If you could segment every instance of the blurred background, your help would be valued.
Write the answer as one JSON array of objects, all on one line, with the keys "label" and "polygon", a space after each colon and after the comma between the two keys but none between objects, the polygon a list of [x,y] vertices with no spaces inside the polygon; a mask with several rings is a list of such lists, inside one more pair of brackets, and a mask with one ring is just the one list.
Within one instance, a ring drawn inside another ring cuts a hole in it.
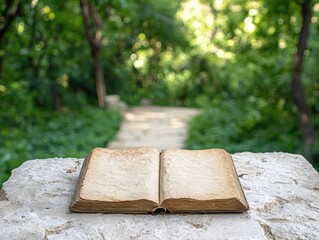
[{"label": "blurred background", "polygon": [[202,113],[191,120],[186,147],[192,149],[219,147],[225,148],[230,152],[250,151],[254,152],[279,151],[303,154],[319,170],[318,128],[319,98],[319,1],[301,0],[292,1],[260,0],[251,1],[239,0],[76,0],[63,1],[47,0],[1,0],[0,8],[0,184],[8,178],[11,170],[27,159],[54,157],[84,157],[94,146],[104,147],[117,131],[121,122],[121,112],[116,109],[105,109],[105,95],[117,94],[129,105],[139,105],[141,101],[159,105],[194,107],[202,109]]}]

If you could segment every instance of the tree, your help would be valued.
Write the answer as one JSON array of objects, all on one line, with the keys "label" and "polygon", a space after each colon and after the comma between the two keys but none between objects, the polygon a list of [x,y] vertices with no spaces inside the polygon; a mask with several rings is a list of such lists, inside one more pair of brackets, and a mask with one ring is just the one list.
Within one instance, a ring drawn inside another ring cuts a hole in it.
[{"label": "tree", "polygon": [[[95,78],[98,101],[99,107],[103,108],[106,107],[105,97],[106,93],[104,74],[100,64],[99,58],[101,42],[103,38],[103,26],[99,15],[93,1],[87,0],[80,0],[81,13],[82,13],[87,39],[89,43],[91,51],[92,63],[92,67]],[[93,28],[97,29],[94,35]]]},{"label": "tree", "polygon": [[9,28],[13,21],[16,16],[19,15],[21,8],[21,3],[19,0],[18,2],[10,0],[6,0],[5,3],[3,11],[1,11],[0,18],[0,77],[1,75],[2,70],[3,56],[2,58],[3,53],[1,53],[3,50],[3,45],[4,37]]},{"label": "tree", "polygon": [[309,34],[309,29],[312,15],[311,8],[311,0],[305,0],[301,5],[302,23],[302,27],[299,35],[299,39],[298,43],[297,50],[294,56],[293,65],[292,81],[291,85],[294,101],[297,107],[300,129],[301,127],[304,143],[304,148],[305,154],[310,158],[311,148],[315,143],[315,132],[311,118],[309,108],[306,101],[306,98],[300,76],[301,75],[304,57],[304,53],[307,45],[307,41]]}]

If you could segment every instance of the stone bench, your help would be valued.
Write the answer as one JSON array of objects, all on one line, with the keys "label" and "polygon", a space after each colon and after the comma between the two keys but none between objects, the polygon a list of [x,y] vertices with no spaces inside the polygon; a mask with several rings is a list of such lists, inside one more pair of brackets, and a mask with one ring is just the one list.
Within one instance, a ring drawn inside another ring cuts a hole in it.
[{"label": "stone bench", "polygon": [[1,196],[0,207],[0,239],[179,239],[319,239],[319,175],[313,168],[302,156],[283,153],[239,153],[233,155],[238,174],[251,209],[247,213],[235,214],[183,214],[168,215],[84,214],[70,213],[68,207],[82,164],[83,159],[63,158],[55,158],[43,160],[33,160],[25,162],[22,166],[14,170],[12,176],[3,186],[6,196]]}]

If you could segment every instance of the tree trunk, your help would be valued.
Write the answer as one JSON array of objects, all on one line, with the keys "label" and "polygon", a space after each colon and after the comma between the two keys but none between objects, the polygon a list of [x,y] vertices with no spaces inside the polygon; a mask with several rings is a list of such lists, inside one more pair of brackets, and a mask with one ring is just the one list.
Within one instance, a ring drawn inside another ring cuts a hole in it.
[{"label": "tree trunk", "polygon": [[99,107],[103,108],[106,107],[105,97],[106,95],[106,89],[105,85],[104,74],[99,62],[99,55],[98,57],[99,51],[92,53],[93,63],[93,67],[96,84],[96,89],[98,100]]},{"label": "tree trunk", "polygon": [[301,11],[303,20],[302,25],[301,31],[299,35],[298,47],[294,57],[293,64],[292,83],[291,85],[294,101],[297,107],[300,129],[301,127],[303,137],[304,145],[304,151],[308,158],[310,157],[312,148],[316,140],[314,128],[311,120],[309,108],[306,101],[306,98],[302,83],[300,78],[302,70],[304,56],[304,52],[306,48],[307,40],[309,35],[309,31],[312,13],[311,12],[311,0],[304,0]]},{"label": "tree trunk", "polygon": [[[93,2],[89,2],[86,0],[80,0],[80,5],[87,37],[90,47],[91,51],[92,63],[92,69],[94,74],[99,107],[104,108],[106,107],[105,97],[106,93],[105,81],[103,71],[100,65],[99,58],[100,46],[102,39],[102,24],[99,17],[98,13],[95,8]],[[97,29],[96,33],[94,35],[92,30],[91,23],[94,24]]]}]

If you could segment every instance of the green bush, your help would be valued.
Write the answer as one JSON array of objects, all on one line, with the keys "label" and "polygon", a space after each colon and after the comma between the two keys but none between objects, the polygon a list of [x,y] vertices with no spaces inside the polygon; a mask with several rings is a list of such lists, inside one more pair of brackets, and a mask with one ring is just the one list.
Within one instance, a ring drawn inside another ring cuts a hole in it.
[{"label": "green bush", "polygon": [[290,112],[286,111],[280,104],[273,106],[268,105],[261,100],[251,99],[251,101],[244,100],[240,101],[233,101],[229,100],[221,101],[213,101],[206,104],[202,113],[192,119],[189,129],[189,134],[186,143],[187,147],[191,149],[216,148],[224,148],[230,152],[238,152],[247,151],[256,152],[279,151],[298,153],[302,151],[301,146],[302,146],[300,133],[295,121],[295,116],[292,116]]},{"label": "green bush", "polygon": [[109,141],[113,138],[119,128],[121,120],[121,115],[119,110],[105,110],[89,106],[85,106],[80,110],[61,110],[56,112],[52,111],[48,112],[33,109],[33,114],[28,117],[24,116],[20,123],[5,122],[1,122],[0,168],[0,187],[5,180],[10,176],[11,170],[19,166],[25,161],[29,159],[56,157],[77,157],[84,158],[93,147],[105,147]]},{"label": "green bush", "polygon": [[[204,106],[201,113],[193,118],[190,124],[186,144],[187,148],[192,149],[219,148],[223,148],[232,153],[245,151],[256,152],[271,152],[278,151],[303,154],[303,146],[301,133],[296,121],[296,116],[292,111],[288,111],[282,99],[276,104],[269,104],[261,98],[251,98],[240,101],[238,100],[220,100],[210,101],[204,96],[198,98],[199,105]],[[319,173],[319,155],[316,151],[318,147],[314,149],[312,164]]]}]

